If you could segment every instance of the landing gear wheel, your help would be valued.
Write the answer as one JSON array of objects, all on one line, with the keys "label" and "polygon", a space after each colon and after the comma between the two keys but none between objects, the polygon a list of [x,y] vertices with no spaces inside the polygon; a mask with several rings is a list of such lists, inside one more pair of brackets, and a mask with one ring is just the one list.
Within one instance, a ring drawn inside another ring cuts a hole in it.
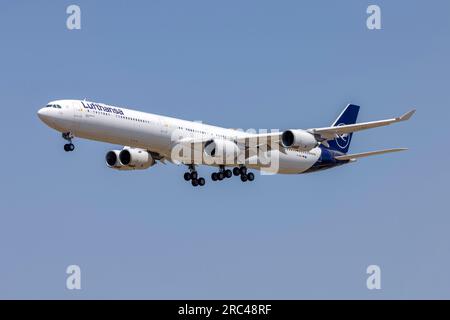
[{"label": "landing gear wheel", "polygon": [[233,167],[233,175],[235,176],[239,176],[240,174],[240,168],[239,167],[235,167],[234,169]]},{"label": "landing gear wheel", "polygon": [[225,176],[223,172],[219,172],[218,175],[218,179],[219,181],[223,180]]},{"label": "landing gear wheel", "polygon": [[218,174],[215,172],[211,174],[211,178],[213,181],[217,181],[218,179]]},{"label": "landing gear wheel", "polygon": [[184,175],[185,182],[186,181],[192,180],[191,179],[191,174],[188,172],[187,171]]},{"label": "landing gear wheel", "polygon": [[193,186],[195,187],[199,185],[199,181],[196,179],[192,179],[192,183],[191,181],[192,185]]},{"label": "landing gear wheel", "polygon": [[70,151],[69,146],[69,144],[65,144],[64,147],[64,151],[69,152]]},{"label": "landing gear wheel", "polygon": [[191,177],[193,180],[198,178],[198,173],[196,171],[192,171],[194,172],[191,172]]},{"label": "landing gear wheel", "polygon": [[204,178],[202,177],[198,179],[198,185],[200,186],[204,186],[206,182]]},{"label": "landing gear wheel", "polygon": [[233,174],[231,170],[228,169],[224,171],[225,177],[227,178],[231,178]]},{"label": "landing gear wheel", "polygon": [[241,176],[242,175],[246,175],[247,171],[247,168],[243,166],[244,167],[240,167],[240,170],[239,168],[240,171]]},{"label": "landing gear wheel", "polygon": [[250,171],[247,175],[248,182],[249,181],[253,181],[255,177],[253,173],[251,172]]},{"label": "landing gear wheel", "polygon": [[68,148],[70,152],[74,151],[75,147],[74,144],[70,143],[68,146]]},{"label": "landing gear wheel", "polygon": [[247,175],[241,175],[241,177],[240,177],[242,182],[246,182],[248,180]]}]

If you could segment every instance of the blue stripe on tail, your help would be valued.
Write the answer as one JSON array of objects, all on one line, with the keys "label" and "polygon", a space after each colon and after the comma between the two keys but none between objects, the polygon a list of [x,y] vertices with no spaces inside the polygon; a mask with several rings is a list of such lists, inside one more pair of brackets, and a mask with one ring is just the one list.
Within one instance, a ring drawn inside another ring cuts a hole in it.
[{"label": "blue stripe on tail", "polygon": [[[351,124],[357,123],[356,122],[360,107],[356,105],[349,104],[342,112],[332,125],[333,126],[339,126]],[[349,148],[353,133],[345,134],[333,140],[328,140],[329,149],[338,151],[343,153],[347,153]]]}]

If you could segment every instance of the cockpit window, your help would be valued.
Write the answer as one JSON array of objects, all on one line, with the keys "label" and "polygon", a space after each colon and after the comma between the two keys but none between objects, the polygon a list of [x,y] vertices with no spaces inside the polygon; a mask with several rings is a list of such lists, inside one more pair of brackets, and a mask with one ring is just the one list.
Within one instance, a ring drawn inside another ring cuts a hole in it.
[{"label": "cockpit window", "polygon": [[55,108],[59,109],[63,108],[59,105],[50,104],[45,107],[50,108]]}]

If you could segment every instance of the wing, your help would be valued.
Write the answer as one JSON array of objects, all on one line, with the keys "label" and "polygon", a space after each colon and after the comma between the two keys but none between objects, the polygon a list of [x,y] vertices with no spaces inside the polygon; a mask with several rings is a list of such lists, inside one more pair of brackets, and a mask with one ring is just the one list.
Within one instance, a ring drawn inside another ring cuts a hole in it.
[{"label": "wing", "polygon": [[340,160],[354,160],[358,158],[361,158],[376,155],[394,152],[396,152],[408,150],[407,148],[397,148],[395,149],[390,149],[374,151],[362,153],[353,154],[338,156],[335,157],[335,159]]},{"label": "wing", "polygon": [[[416,110],[414,109],[399,117],[383,120],[359,123],[347,125],[308,129],[306,131],[314,135],[318,142],[323,142],[327,146],[326,140],[333,140],[344,134],[348,134],[354,132],[389,125],[395,123],[409,120],[412,117]],[[273,133],[249,135],[243,138],[236,140],[242,145],[247,146],[245,147],[252,146],[261,147],[265,146],[270,149],[278,149],[282,151],[284,150],[280,144],[282,132],[271,132]]]},{"label": "wing", "polygon": [[333,140],[341,135],[363,130],[384,126],[403,121],[409,120],[415,112],[415,109],[410,111],[399,117],[383,120],[368,122],[346,125],[330,127],[316,128],[308,129],[307,131],[316,136],[319,141]]}]

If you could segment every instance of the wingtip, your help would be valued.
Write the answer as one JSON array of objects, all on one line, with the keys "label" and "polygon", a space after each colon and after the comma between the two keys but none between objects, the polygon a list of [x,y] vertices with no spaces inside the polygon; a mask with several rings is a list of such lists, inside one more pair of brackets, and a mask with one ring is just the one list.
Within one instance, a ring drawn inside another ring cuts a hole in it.
[{"label": "wingtip", "polygon": [[408,120],[413,116],[416,111],[416,109],[412,109],[412,110],[406,113],[399,118],[400,121],[404,121]]}]

